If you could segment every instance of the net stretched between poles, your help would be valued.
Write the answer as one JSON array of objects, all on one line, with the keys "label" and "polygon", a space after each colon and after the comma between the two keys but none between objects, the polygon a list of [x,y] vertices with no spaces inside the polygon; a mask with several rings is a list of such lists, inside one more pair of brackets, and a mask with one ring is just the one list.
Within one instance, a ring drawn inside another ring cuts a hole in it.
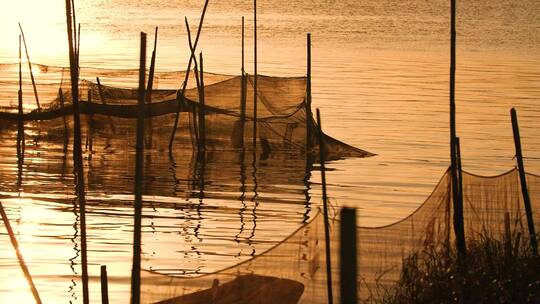
[{"label": "net stretched between poles", "polygon": [[[146,303],[327,303],[323,221],[321,215],[317,215],[271,249],[247,261],[217,272],[198,277],[177,277],[149,271],[143,271],[142,292]],[[359,297],[363,303],[382,303],[386,295],[399,278],[403,261],[412,254],[420,252],[429,246],[444,246],[453,240],[450,176],[448,170],[429,196],[416,211],[394,224],[375,228],[357,227],[358,245]],[[518,170],[514,169],[498,176],[486,177],[463,172],[465,233],[467,239],[474,239],[487,232],[494,237],[501,239],[505,233],[504,222],[505,213],[509,213],[512,233],[521,234],[527,242],[528,234],[520,187]],[[339,302],[338,245],[339,232],[337,219],[331,222],[331,240],[335,302]],[[527,174],[536,224],[540,219],[539,207],[540,193],[540,176]]]},{"label": "net stretched between poles", "polygon": [[[273,152],[293,150],[318,155],[312,150],[317,149],[316,127],[306,101],[306,77],[282,77],[258,76],[257,95],[257,115],[255,120],[253,111],[254,105],[254,95],[253,76],[246,75],[246,87],[244,103],[242,97],[242,76],[204,73],[204,107],[199,101],[199,91],[196,86],[194,74],[192,70],[183,97],[177,89],[184,79],[186,72],[156,72],[154,80],[154,89],[146,108],[146,116],[149,122],[158,117],[162,118],[159,133],[163,138],[163,146],[169,143],[163,131],[167,127],[172,133],[175,112],[180,111],[180,125],[176,128],[174,148],[183,147],[188,139],[193,147],[199,147],[204,138],[205,150],[253,150],[253,127],[257,124],[256,149],[264,157]],[[86,118],[95,122],[92,132],[102,132],[100,120],[113,124],[119,119],[135,119],[137,115],[137,70],[119,70],[82,67],[80,71],[80,111]],[[23,96],[25,111],[22,119],[29,122],[41,122],[47,131],[46,123],[65,116],[69,123],[72,110],[68,68],[40,65],[36,65],[35,74],[40,103],[44,105],[41,112],[28,110],[34,108],[34,93],[31,83],[26,80],[23,84]],[[13,125],[20,118],[16,112],[18,83],[12,80],[17,78],[18,65],[0,64],[0,71],[5,73],[0,79],[0,99],[5,107],[0,113],[0,125],[5,128]],[[373,154],[346,144],[336,139],[326,136],[328,160],[346,157],[367,157]],[[149,126],[147,136],[158,132]],[[204,131],[201,126],[201,119],[204,119]]]}]

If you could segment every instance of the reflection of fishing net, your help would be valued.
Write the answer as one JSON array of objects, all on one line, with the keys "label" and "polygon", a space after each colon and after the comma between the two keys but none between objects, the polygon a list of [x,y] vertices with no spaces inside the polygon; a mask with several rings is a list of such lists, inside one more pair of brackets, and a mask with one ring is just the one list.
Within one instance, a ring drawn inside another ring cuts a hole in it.
[{"label": "reflection of fishing net", "polygon": [[[175,142],[184,144],[189,141],[195,148],[203,141],[207,150],[236,150],[242,147],[252,149],[254,121],[253,117],[253,103],[254,97],[253,76],[248,76],[245,95],[245,106],[242,108],[242,76],[234,76],[208,73],[204,73],[204,84],[205,106],[201,108],[194,73],[190,75],[184,99],[177,90],[185,76],[185,72],[160,72],[155,74],[154,89],[151,93],[151,101],[146,108],[147,117],[169,116],[158,125],[149,119],[147,130],[151,133],[171,133],[174,119],[172,114],[181,111],[180,119],[182,124],[177,130]],[[264,157],[273,151],[294,150],[301,152],[311,151],[311,147],[317,147],[316,127],[306,102],[306,77],[277,77],[259,76],[257,88],[257,148]],[[96,114],[106,115],[107,124],[114,124],[116,118],[137,118],[137,70],[117,70],[90,68],[80,68],[80,87],[81,113],[92,116]],[[69,84],[69,69],[54,66],[34,65],[38,96],[42,105],[42,111],[25,112],[24,120],[48,120],[65,116],[71,113],[71,96]],[[0,119],[15,121],[19,118],[15,112],[17,101],[18,82],[13,80],[18,78],[18,66],[11,64],[0,65],[0,72],[5,73],[0,80],[0,99],[9,105],[8,109],[0,115]],[[328,159],[371,156],[371,153],[358,149],[327,136]],[[25,108],[34,107],[34,92],[31,82],[24,81],[23,96]],[[201,113],[204,113],[204,131],[201,126]],[[166,145],[169,140],[164,140],[159,144]],[[96,129],[101,124],[96,123]],[[24,79],[29,79],[26,74]]]},{"label": "reflection of fishing net", "polygon": [[[176,277],[148,271],[143,272],[142,292],[146,303],[297,303],[298,292],[302,292],[298,303],[327,303],[323,224],[322,216],[317,216],[272,249],[252,259],[221,271],[200,277]],[[372,228],[358,227],[358,249],[360,298],[366,302],[378,302],[399,278],[403,259],[412,253],[420,251],[427,246],[442,246],[447,242],[453,242],[450,176],[447,171],[426,201],[411,215],[396,223],[387,226]],[[515,238],[518,234],[523,242],[528,242],[528,234],[517,169],[494,177],[483,177],[467,173],[463,174],[465,232],[468,240],[486,233],[502,240],[504,232],[505,212],[509,214],[512,232]],[[540,176],[528,174],[528,182],[536,223],[540,222]],[[338,235],[336,221],[332,221],[331,233],[333,258],[334,295],[339,291],[337,239]],[[235,299],[230,301],[212,301],[212,296],[227,292]],[[281,297],[278,302],[275,297]],[[262,299],[257,302],[252,299]]]}]

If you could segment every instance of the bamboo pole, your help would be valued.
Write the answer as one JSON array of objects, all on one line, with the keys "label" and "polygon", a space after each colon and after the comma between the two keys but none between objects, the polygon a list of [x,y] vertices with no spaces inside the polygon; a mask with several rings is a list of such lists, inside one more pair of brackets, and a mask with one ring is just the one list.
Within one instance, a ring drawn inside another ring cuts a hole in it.
[{"label": "bamboo pole", "polygon": [[[199,94],[201,93],[201,85],[199,77],[198,67],[197,60],[195,54],[195,48],[192,41],[191,33],[189,23],[187,17],[185,17],[185,24],[187,29],[188,39],[188,45],[191,53],[191,57],[193,61],[194,67],[194,74],[195,76],[197,89]],[[193,118],[193,124],[196,144],[195,145],[198,151],[201,151],[201,140],[200,117],[200,112],[201,114],[200,103],[198,108],[195,104],[193,104],[193,112],[192,110]]]},{"label": "bamboo pole", "polygon": [[247,82],[246,84],[245,61],[245,19],[242,15],[242,26],[241,49],[241,89],[240,112],[240,144],[244,150],[244,134],[245,126],[246,104],[246,88]]},{"label": "bamboo pole", "polygon": [[529,233],[530,242],[531,250],[534,256],[538,256],[538,246],[535,229],[532,209],[528,189],[527,182],[522,153],[520,134],[517,113],[514,107],[511,110],[511,117],[513,130],[513,134],[516,153],[516,157],[517,161],[520,179],[522,195],[525,207],[526,214],[527,218],[527,222]]},{"label": "bamboo pole", "polygon": [[36,303],[40,304],[42,303],[38,292],[35,286],[27,266],[21,253],[19,249],[18,242],[13,231],[6,213],[0,201],[0,213],[5,226],[7,231],[10,238],[11,243],[17,256],[19,264],[29,285],[34,298]]},{"label": "bamboo pole", "polygon": [[257,6],[256,2],[258,1],[254,0],[254,89],[253,120],[253,150],[256,151],[257,145],[257,104],[258,92],[257,81],[258,77],[257,64]]},{"label": "bamboo pole", "polygon": [[200,142],[201,146],[199,151],[203,153],[203,156],[206,148],[206,141],[205,108],[204,82],[203,56],[201,52],[199,58],[199,70],[200,74],[199,79],[200,84],[199,87],[199,120]]},{"label": "bamboo pole", "polygon": [[[185,91],[188,83],[193,57],[193,53],[189,59],[185,77],[180,94],[177,94],[177,99],[178,97],[183,100],[185,97]],[[171,153],[175,135],[178,124],[181,107],[183,103],[178,100],[178,106],[175,118],[174,126],[172,132],[169,143],[169,153]],[[196,49],[200,35],[209,0],[206,0],[203,9],[199,23],[199,25],[193,48]]]},{"label": "bamboo pole", "polygon": [[329,216],[328,215],[328,203],[326,185],[325,162],[325,156],[324,135],[322,129],[322,127],[319,108],[317,111],[318,136],[319,144],[319,155],[321,171],[322,196],[323,204],[324,223],[325,237],[326,270],[327,274],[327,287],[328,303],[333,304],[332,278],[332,274],[330,246]]},{"label": "bamboo pole", "polygon": [[32,83],[38,111],[41,111],[41,109],[38,94],[34,77],[33,73],[32,66],[28,50],[25,38],[24,32],[20,23],[18,23],[19,27],[22,37],[25,49],[25,52],[28,64],[31,80]]},{"label": "bamboo pole", "polygon": [[[151,58],[149,77],[147,86],[145,99],[147,104],[150,105],[152,101],[152,95],[154,79],[156,55],[157,47],[158,27],[155,28],[154,43],[153,50]],[[152,132],[153,130],[152,117],[151,113],[148,118],[147,125],[146,129],[148,130],[147,147],[150,148],[152,147]],[[147,108],[151,110],[151,106]]]},{"label": "bamboo pole", "polygon": [[456,238],[456,245],[461,261],[466,255],[466,247],[464,231],[463,206],[463,202],[459,198],[457,163],[456,150],[456,129],[455,106],[455,83],[456,61],[456,8],[456,0],[451,0],[451,20],[450,43],[450,90],[450,144],[451,169],[452,187],[452,191],[454,212],[453,217],[454,231]]},{"label": "bamboo pole", "polygon": [[22,84],[22,52],[21,39],[21,35],[19,35],[19,78],[18,101],[18,116],[19,114],[18,122],[17,151],[17,155],[20,160],[24,154],[25,144],[24,126],[23,113],[23,107]]},{"label": "bamboo pole", "polygon": [[108,277],[107,272],[106,265],[102,265],[100,268],[101,289],[102,304],[109,304],[108,289]]},{"label": "bamboo pole", "polygon": [[311,35],[309,32],[307,35],[307,68],[306,91],[306,137],[307,135],[306,142],[307,146],[306,147],[306,152],[308,152],[313,145],[311,132],[312,126],[312,93],[311,89],[312,69],[311,60],[312,62],[311,49]]},{"label": "bamboo pole", "polygon": [[82,159],[81,139],[80,115],[78,93],[79,95],[78,78],[78,55],[75,51],[75,42],[77,38],[73,30],[72,18],[74,10],[72,5],[74,1],[66,0],[66,16],[69,48],[70,70],[73,109],[74,127],[73,157],[76,176],[76,182],[77,196],[79,201],[81,238],[81,260],[82,274],[83,296],[83,304],[89,304],[88,274],[87,267],[87,252],[86,229],[86,209],[85,192],[84,171]]},{"label": "bamboo pole", "polygon": [[341,212],[340,231],[340,304],[350,304],[357,303],[357,287],[358,283],[357,278],[357,239],[356,210],[352,208],[342,208]]},{"label": "bamboo pole", "polygon": [[134,192],[134,226],[133,249],[133,261],[131,283],[131,304],[140,304],[140,291],[141,251],[141,235],[142,213],[143,166],[144,156],[144,126],[145,104],[145,89],[146,43],[146,34],[141,31],[140,52],[139,81],[138,98],[138,107],[139,113],[137,120],[136,162],[136,166]]}]

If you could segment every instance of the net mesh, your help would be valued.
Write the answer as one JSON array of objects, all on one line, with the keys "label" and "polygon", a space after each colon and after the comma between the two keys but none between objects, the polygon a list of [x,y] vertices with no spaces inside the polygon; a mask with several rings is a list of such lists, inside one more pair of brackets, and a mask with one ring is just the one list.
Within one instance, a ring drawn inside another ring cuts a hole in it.
[{"label": "net mesh", "polygon": [[[198,277],[177,277],[149,271],[143,271],[142,291],[144,303],[327,303],[327,277],[325,265],[323,216],[316,215],[287,238],[269,250],[245,262],[214,273]],[[415,212],[400,221],[390,225],[372,228],[357,227],[359,297],[362,302],[371,303],[381,302],[399,278],[403,260],[413,253],[421,251],[428,246],[441,246],[453,242],[452,213],[450,174],[447,170],[431,194]],[[511,231],[515,234],[520,234],[524,241],[528,241],[528,233],[520,186],[518,170],[514,169],[498,176],[486,177],[463,172],[464,217],[466,238],[473,239],[486,234],[502,239],[504,232],[504,218],[506,213],[510,215]],[[337,220],[331,220],[331,241],[334,301],[339,301],[338,246],[339,233]],[[527,178],[535,222],[539,223],[540,176],[528,174]]]},{"label": "net mesh", "polygon": [[[306,101],[306,77],[283,77],[257,76],[257,115],[254,114],[254,76],[242,76],[208,73],[204,73],[204,105],[200,102],[194,72],[190,71],[183,98],[178,90],[186,77],[186,72],[155,72],[154,85],[146,107],[147,129],[150,133],[172,132],[175,112],[180,111],[180,125],[176,130],[175,143],[184,145],[188,141],[194,147],[199,147],[203,141],[206,150],[220,150],[257,149],[263,157],[274,151],[287,151],[294,150],[300,153],[309,152],[316,156],[317,128],[312,117],[310,108]],[[119,118],[135,119],[138,115],[137,100],[138,70],[122,70],[91,68],[82,67],[80,71],[79,97],[81,113],[89,117],[94,132],[114,131],[114,126],[108,129],[98,129],[102,126],[117,124]],[[35,94],[28,72],[24,71],[22,87],[25,112],[23,119],[27,121],[39,121],[45,123],[56,118],[66,117],[69,128],[70,115],[72,111],[69,75],[69,68],[35,64],[34,73],[37,93],[42,110],[36,111]],[[3,128],[12,124],[20,118],[16,112],[18,83],[18,64],[2,64],[0,70],[3,75],[0,79],[0,98],[5,106],[0,114]],[[337,159],[345,157],[365,157],[374,155],[326,136],[327,153],[328,159]],[[159,126],[152,121],[161,117]],[[244,77],[246,82],[244,94],[242,89]],[[161,141],[162,146],[168,144],[168,139]],[[252,134],[256,124],[257,134]],[[255,135],[256,145],[251,144]],[[204,118],[204,127],[200,122]],[[63,124],[57,128],[65,128]]]}]

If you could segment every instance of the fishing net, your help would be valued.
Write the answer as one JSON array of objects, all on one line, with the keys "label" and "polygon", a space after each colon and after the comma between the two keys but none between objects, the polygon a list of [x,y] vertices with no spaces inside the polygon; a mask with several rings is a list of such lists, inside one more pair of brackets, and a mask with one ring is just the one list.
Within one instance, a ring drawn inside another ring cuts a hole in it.
[{"label": "fishing net", "polygon": [[[178,90],[185,78],[187,72],[155,72],[153,90],[148,94],[145,114],[147,118],[147,137],[157,133],[162,134],[160,145],[166,145],[170,142],[164,135],[173,131],[176,112],[180,111],[180,124],[176,130],[173,148],[185,147],[188,141],[193,148],[209,150],[257,150],[263,158],[276,151],[296,151],[300,154],[307,152],[316,156],[317,128],[306,100],[306,77],[281,77],[257,76],[257,103],[256,120],[254,110],[254,76],[236,76],[203,72],[204,88],[204,104],[199,99],[201,94],[196,84],[194,72],[190,71],[184,95]],[[114,131],[114,125],[121,119],[134,119],[138,116],[137,101],[137,91],[138,71],[91,68],[80,68],[80,84],[79,88],[80,110],[90,122],[91,132]],[[58,133],[63,129],[70,128],[70,116],[72,112],[69,69],[35,64],[33,70],[37,86],[35,90],[26,71],[23,78],[24,121],[41,121],[44,130]],[[0,125],[4,127],[15,124],[19,117],[17,113],[17,102],[18,80],[18,64],[5,64],[0,66],[3,76],[0,80],[0,98],[5,106],[0,115]],[[366,157],[374,155],[325,135],[328,159],[337,159],[345,157]],[[66,116],[67,123],[62,125],[47,122]],[[27,111],[37,106],[35,91],[42,111]],[[99,129],[108,125],[112,127],[108,129]]]},{"label": "fishing net", "polygon": [[[317,215],[271,249],[247,261],[217,272],[197,277],[181,277],[149,271],[143,271],[142,288],[144,303],[327,303],[327,275],[325,270],[324,233],[322,215]],[[402,263],[405,258],[430,246],[442,247],[453,242],[452,213],[450,175],[448,170],[428,198],[415,212],[398,222],[387,226],[370,228],[357,227],[359,287],[359,297],[362,302],[381,303],[400,276]],[[514,237],[520,235],[524,242],[528,242],[528,232],[521,194],[518,170],[512,170],[499,176],[485,177],[463,172],[464,216],[466,239],[474,239],[486,234],[499,239],[503,238],[505,231],[505,213],[510,219],[511,231]],[[331,238],[334,302],[339,301],[338,252],[338,220],[331,219]],[[528,174],[527,177],[536,224],[540,221],[540,176]]]}]

